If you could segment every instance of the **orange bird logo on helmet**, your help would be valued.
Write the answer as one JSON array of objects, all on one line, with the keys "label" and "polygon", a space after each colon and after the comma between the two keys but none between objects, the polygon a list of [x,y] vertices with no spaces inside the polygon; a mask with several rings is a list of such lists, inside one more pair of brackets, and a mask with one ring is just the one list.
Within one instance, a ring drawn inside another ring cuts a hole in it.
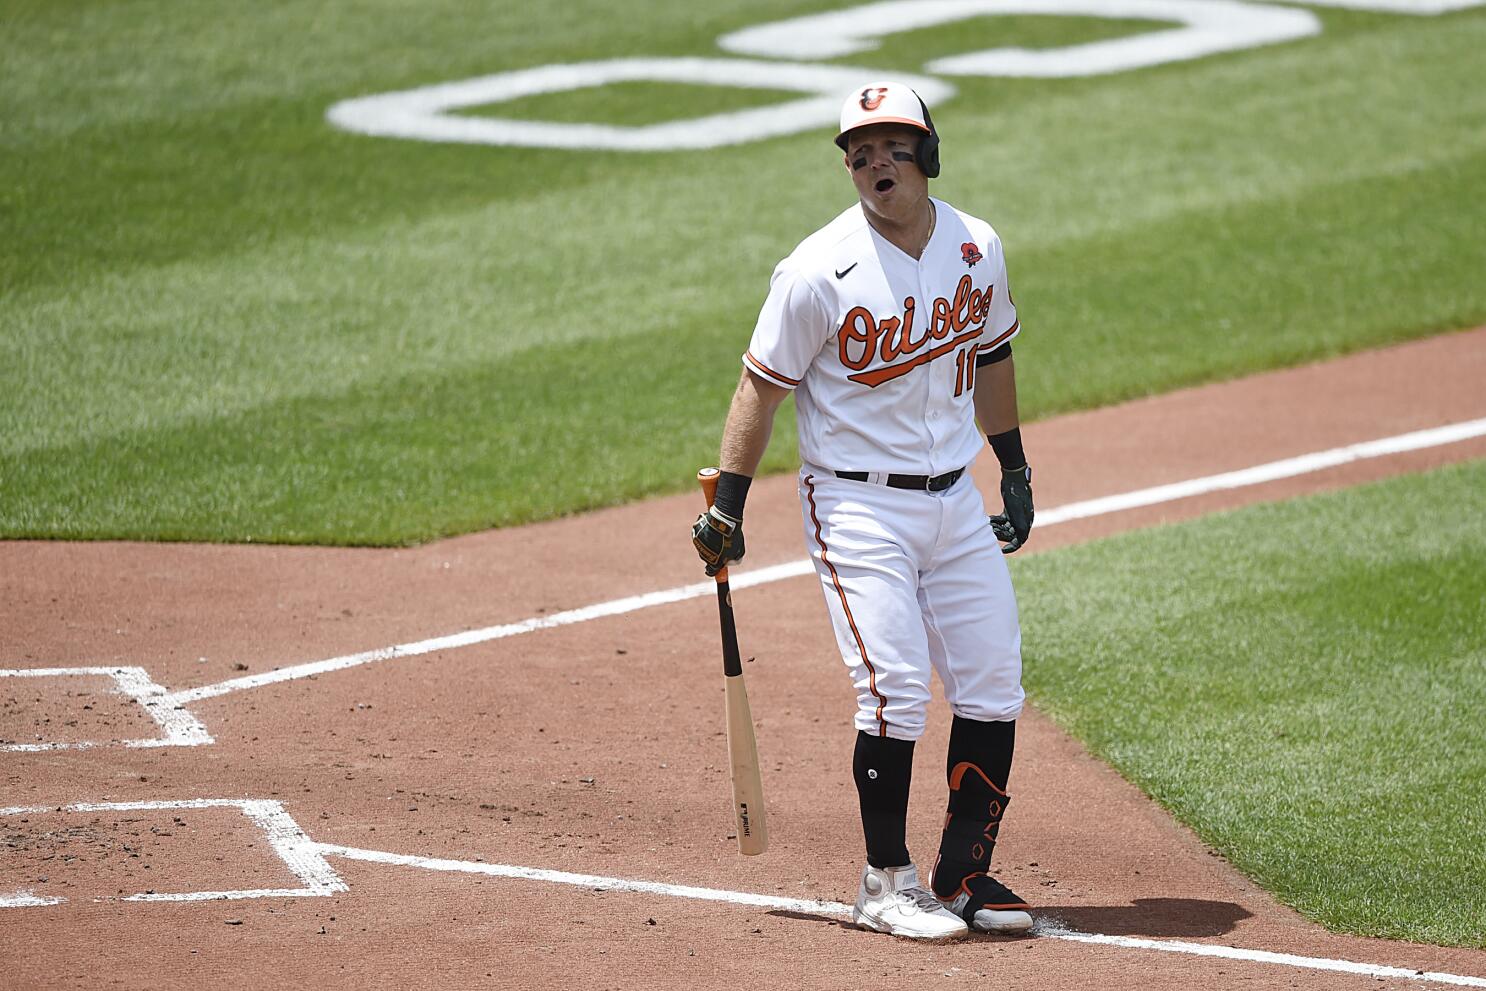
[{"label": "orange bird logo on helmet", "polygon": [[880,106],[888,91],[887,87],[870,87],[863,89],[860,100],[860,104],[863,109],[869,111],[875,110]]}]

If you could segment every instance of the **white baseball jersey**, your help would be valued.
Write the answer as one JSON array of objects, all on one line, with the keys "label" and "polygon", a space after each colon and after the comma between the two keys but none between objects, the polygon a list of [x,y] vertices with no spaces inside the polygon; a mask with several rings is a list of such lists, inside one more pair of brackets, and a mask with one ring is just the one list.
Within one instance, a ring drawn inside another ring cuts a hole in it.
[{"label": "white baseball jersey", "polygon": [[872,229],[858,203],[804,241],[776,267],[744,361],[757,375],[796,393],[800,453],[803,461],[830,469],[936,475],[970,464],[985,444],[975,424],[972,404],[976,354],[1011,340],[1019,329],[1000,240],[990,225],[933,198],[936,220],[933,234],[917,261]]}]

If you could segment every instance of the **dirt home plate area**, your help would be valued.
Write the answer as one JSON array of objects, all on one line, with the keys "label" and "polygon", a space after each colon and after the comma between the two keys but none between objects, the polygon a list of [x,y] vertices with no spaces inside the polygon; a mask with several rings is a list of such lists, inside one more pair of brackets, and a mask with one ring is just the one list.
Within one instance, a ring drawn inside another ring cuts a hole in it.
[{"label": "dirt home plate area", "polygon": [[[731,833],[715,606],[685,533],[701,495],[680,495],[573,518],[395,550],[61,542],[0,543],[0,955],[4,988],[111,987],[905,988],[930,986],[1238,988],[1486,987],[1486,953],[1332,935],[1279,905],[1034,710],[1024,715],[997,867],[1036,908],[1034,935],[928,947],[854,930],[845,918],[863,855],[849,768],[853,701],[805,555],[792,476],[762,480],[749,501],[749,559],[734,572],[735,603],[770,807],[770,852],[741,858]],[[1032,424],[1039,512],[1028,554],[1121,531],[1486,456],[1486,329]],[[909,842],[923,860],[936,844],[948,717],[937,705],[916,774]]]}]

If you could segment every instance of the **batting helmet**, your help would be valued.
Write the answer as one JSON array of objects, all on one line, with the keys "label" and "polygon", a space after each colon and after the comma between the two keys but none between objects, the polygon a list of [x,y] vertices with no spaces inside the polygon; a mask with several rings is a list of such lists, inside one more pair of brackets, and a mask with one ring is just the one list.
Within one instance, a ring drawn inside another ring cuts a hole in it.
[{"label": "batting helmet", "polygon": [[878,123],[897,123],[909,125],[924,132],[915,149],[915,162],[927,178],[935,178],[940,174],[939,139],[926,104],[911,88],[901,83],[884,81],[870,84],[853,91],[842,106],[840,126],[835,142],[845,152],[848,133],[855,128]]}]

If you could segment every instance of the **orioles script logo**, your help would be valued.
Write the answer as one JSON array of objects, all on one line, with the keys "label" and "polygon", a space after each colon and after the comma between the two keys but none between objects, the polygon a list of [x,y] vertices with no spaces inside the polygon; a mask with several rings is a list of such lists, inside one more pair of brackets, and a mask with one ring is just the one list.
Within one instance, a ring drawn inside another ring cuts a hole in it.
[{"label": "orioles script logo", "polygon": [[[982,334],[995,289],[992,285],[984,293],[973,287],[971,276],[963,275],[956,288],[953,302],[943,297],[934,300],[931,315],[921,335],[915,338],[916,300],[911,295],[904,300],[902,315],[877,319],[866,307],[858,306],[848,312],[838,333],[838,354],[843,365],[856,371],[849,379],[872,388],[899,377],[952,351]],[[881,359],[883,366],[866,370],[875,357]]]},{"label": "orioles script logo", "polygon": [[876,109],[880,106],[888,91],[885,87],[870,88],[863,89],[860,100],[860,105],[864,110],[871,111]]}]

